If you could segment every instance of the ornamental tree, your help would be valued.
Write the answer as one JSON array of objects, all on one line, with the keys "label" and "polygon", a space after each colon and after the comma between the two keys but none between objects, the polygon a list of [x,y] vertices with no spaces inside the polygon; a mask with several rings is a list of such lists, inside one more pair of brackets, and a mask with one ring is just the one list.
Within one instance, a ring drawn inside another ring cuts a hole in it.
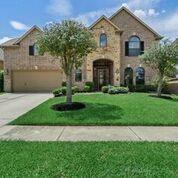
[{"label": "ornamental tree", "polygon": [[165,77],[168,77],[175,71],[177,62],[177,45],[174,45],[170,42],[166,40],[158,44],[155,44],[145,51],[143,55],[140,56],[141,61],[145,63],[145,64],[149,66],[153,69],[157,71],[158,79],[156,80],[157,88],[157,94],[160,98],[163,87]]},{"label": "ornamental tree", "polygon": [[45,26],[43,32],[38,38],[37,43],[39,46],[39,50],[41,54],[45,53],[46,52],[55,57],[60,61],[60,66],[63,70],[66,76],[67,83],[67,87],[66,102],[69,104],[73,103],[72,102],[72,80],[73,70],[78,68],[81,67],[84,61],[86,56],[94,50],[95,50],[96,46],[95,41],[91,32],[90,30],[85,27],[81,23],[71,20],[65,20],[60,23],[50,23],[49,25]]}]

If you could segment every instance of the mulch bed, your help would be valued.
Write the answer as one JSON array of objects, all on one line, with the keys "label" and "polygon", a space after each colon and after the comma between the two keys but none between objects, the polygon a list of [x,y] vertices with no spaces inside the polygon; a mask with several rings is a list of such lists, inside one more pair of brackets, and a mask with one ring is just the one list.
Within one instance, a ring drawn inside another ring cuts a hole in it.
[{"label": "mulch bed", "polygon": [[66,103],[62,103],[51,106],[53,107],[50,108],[56,111],[71,111],[83,109],[86,107],[85,104],[77,102],[74,102],[70,104]]}]

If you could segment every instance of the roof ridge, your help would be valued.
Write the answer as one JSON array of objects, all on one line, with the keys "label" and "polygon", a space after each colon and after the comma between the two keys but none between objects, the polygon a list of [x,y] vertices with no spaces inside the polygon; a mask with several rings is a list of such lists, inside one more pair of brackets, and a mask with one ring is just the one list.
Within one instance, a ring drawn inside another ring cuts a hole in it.
[{"label": "roof ridge", "polygon": [[110,15],[109,20],[111,20],[113,18],[123,10],[124,10],[133,17],[139,22],[143,25],[154,34],[159,38],[157,39],[161,39],[164,38],[160,35],[152,28],[148,25],[142,20],[137,16],[130,10],[124,6],[123,6],[111,16]]},{"label": "roof ridge", "polygon": [[99,17],[93,24],[89,26],[89,29],[93,28],[93,27],[103,19],[104,19],[108,22],[119,31],[122,31],[119,27],[112,22],[109,18],[104,15],[103,15]]}]

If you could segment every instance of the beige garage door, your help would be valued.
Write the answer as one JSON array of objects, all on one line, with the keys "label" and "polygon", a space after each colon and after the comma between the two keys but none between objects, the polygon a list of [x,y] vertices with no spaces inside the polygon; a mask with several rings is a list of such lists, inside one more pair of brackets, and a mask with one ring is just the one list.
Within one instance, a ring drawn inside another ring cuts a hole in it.
[{"label": "beige garage door", "polygon": [[13,74],[13,82],[12,80],[13,88],[13,92],[47,92],[51,91],[55,88],[61,86],[62,82],[62,73],[59,71],[14,71]]}]

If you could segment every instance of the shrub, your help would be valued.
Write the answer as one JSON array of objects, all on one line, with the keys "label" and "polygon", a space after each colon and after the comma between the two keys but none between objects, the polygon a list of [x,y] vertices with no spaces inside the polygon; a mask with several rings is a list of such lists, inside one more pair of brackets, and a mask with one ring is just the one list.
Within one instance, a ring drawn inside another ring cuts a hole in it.
[{"label": "shrub", "polygon": [[0,73],[0,92],[4,91],[4,74],[1,70]]},{"label": "shrub", "polygon": [[135,92],[151,92],[156,91],[156,89],[157,87],[153,85],[136,85],[135,88]]},{"label": "shrub", "polygon": [[54,89],[52,92],[54,96],[55,97],[59,97],[63,95],[60,88],[56,88],[58,89]]},{"label": "shrub", "polygon": [[126,87],[116,87],[115,89],[115,93],[118,94],[124,94],[129,92],[129,89]]},{"label": "shrub", "polygon": [[116,94],[116,90],[113,86],[113,88],[110,88],[108,91],[109,94]]},{"label": "shrub", "polygon": [[92,82],[86,82],[85,85],[90,87],[90,91],[88,92],[92,92],[94,88],[94,83]]},{"label": "shrub", "polygon": [[67,85],[65,81],[62,82],[62,87],[66,87]]},{"label": "shrub", "polygon": [[102,89],[103,94],[104,93],[108,93],[109,87],[110,86],[103,86]]},{"label": "shrub", "polygon": [[67,89],[66,87],[61,87],[61,91],[63,95],[66,95]]},{"label": "shrub", "polygon": [[81,91],[80,90],[79,87],[75,86],[73,88],[72,86],[72,91],[73,93],[77,93]]},{"label": "shrub", "polygon": [[91,92],[91,87],[87,85],[85,85],[84,88],[84,90],[82,91],[87,92]]}]

